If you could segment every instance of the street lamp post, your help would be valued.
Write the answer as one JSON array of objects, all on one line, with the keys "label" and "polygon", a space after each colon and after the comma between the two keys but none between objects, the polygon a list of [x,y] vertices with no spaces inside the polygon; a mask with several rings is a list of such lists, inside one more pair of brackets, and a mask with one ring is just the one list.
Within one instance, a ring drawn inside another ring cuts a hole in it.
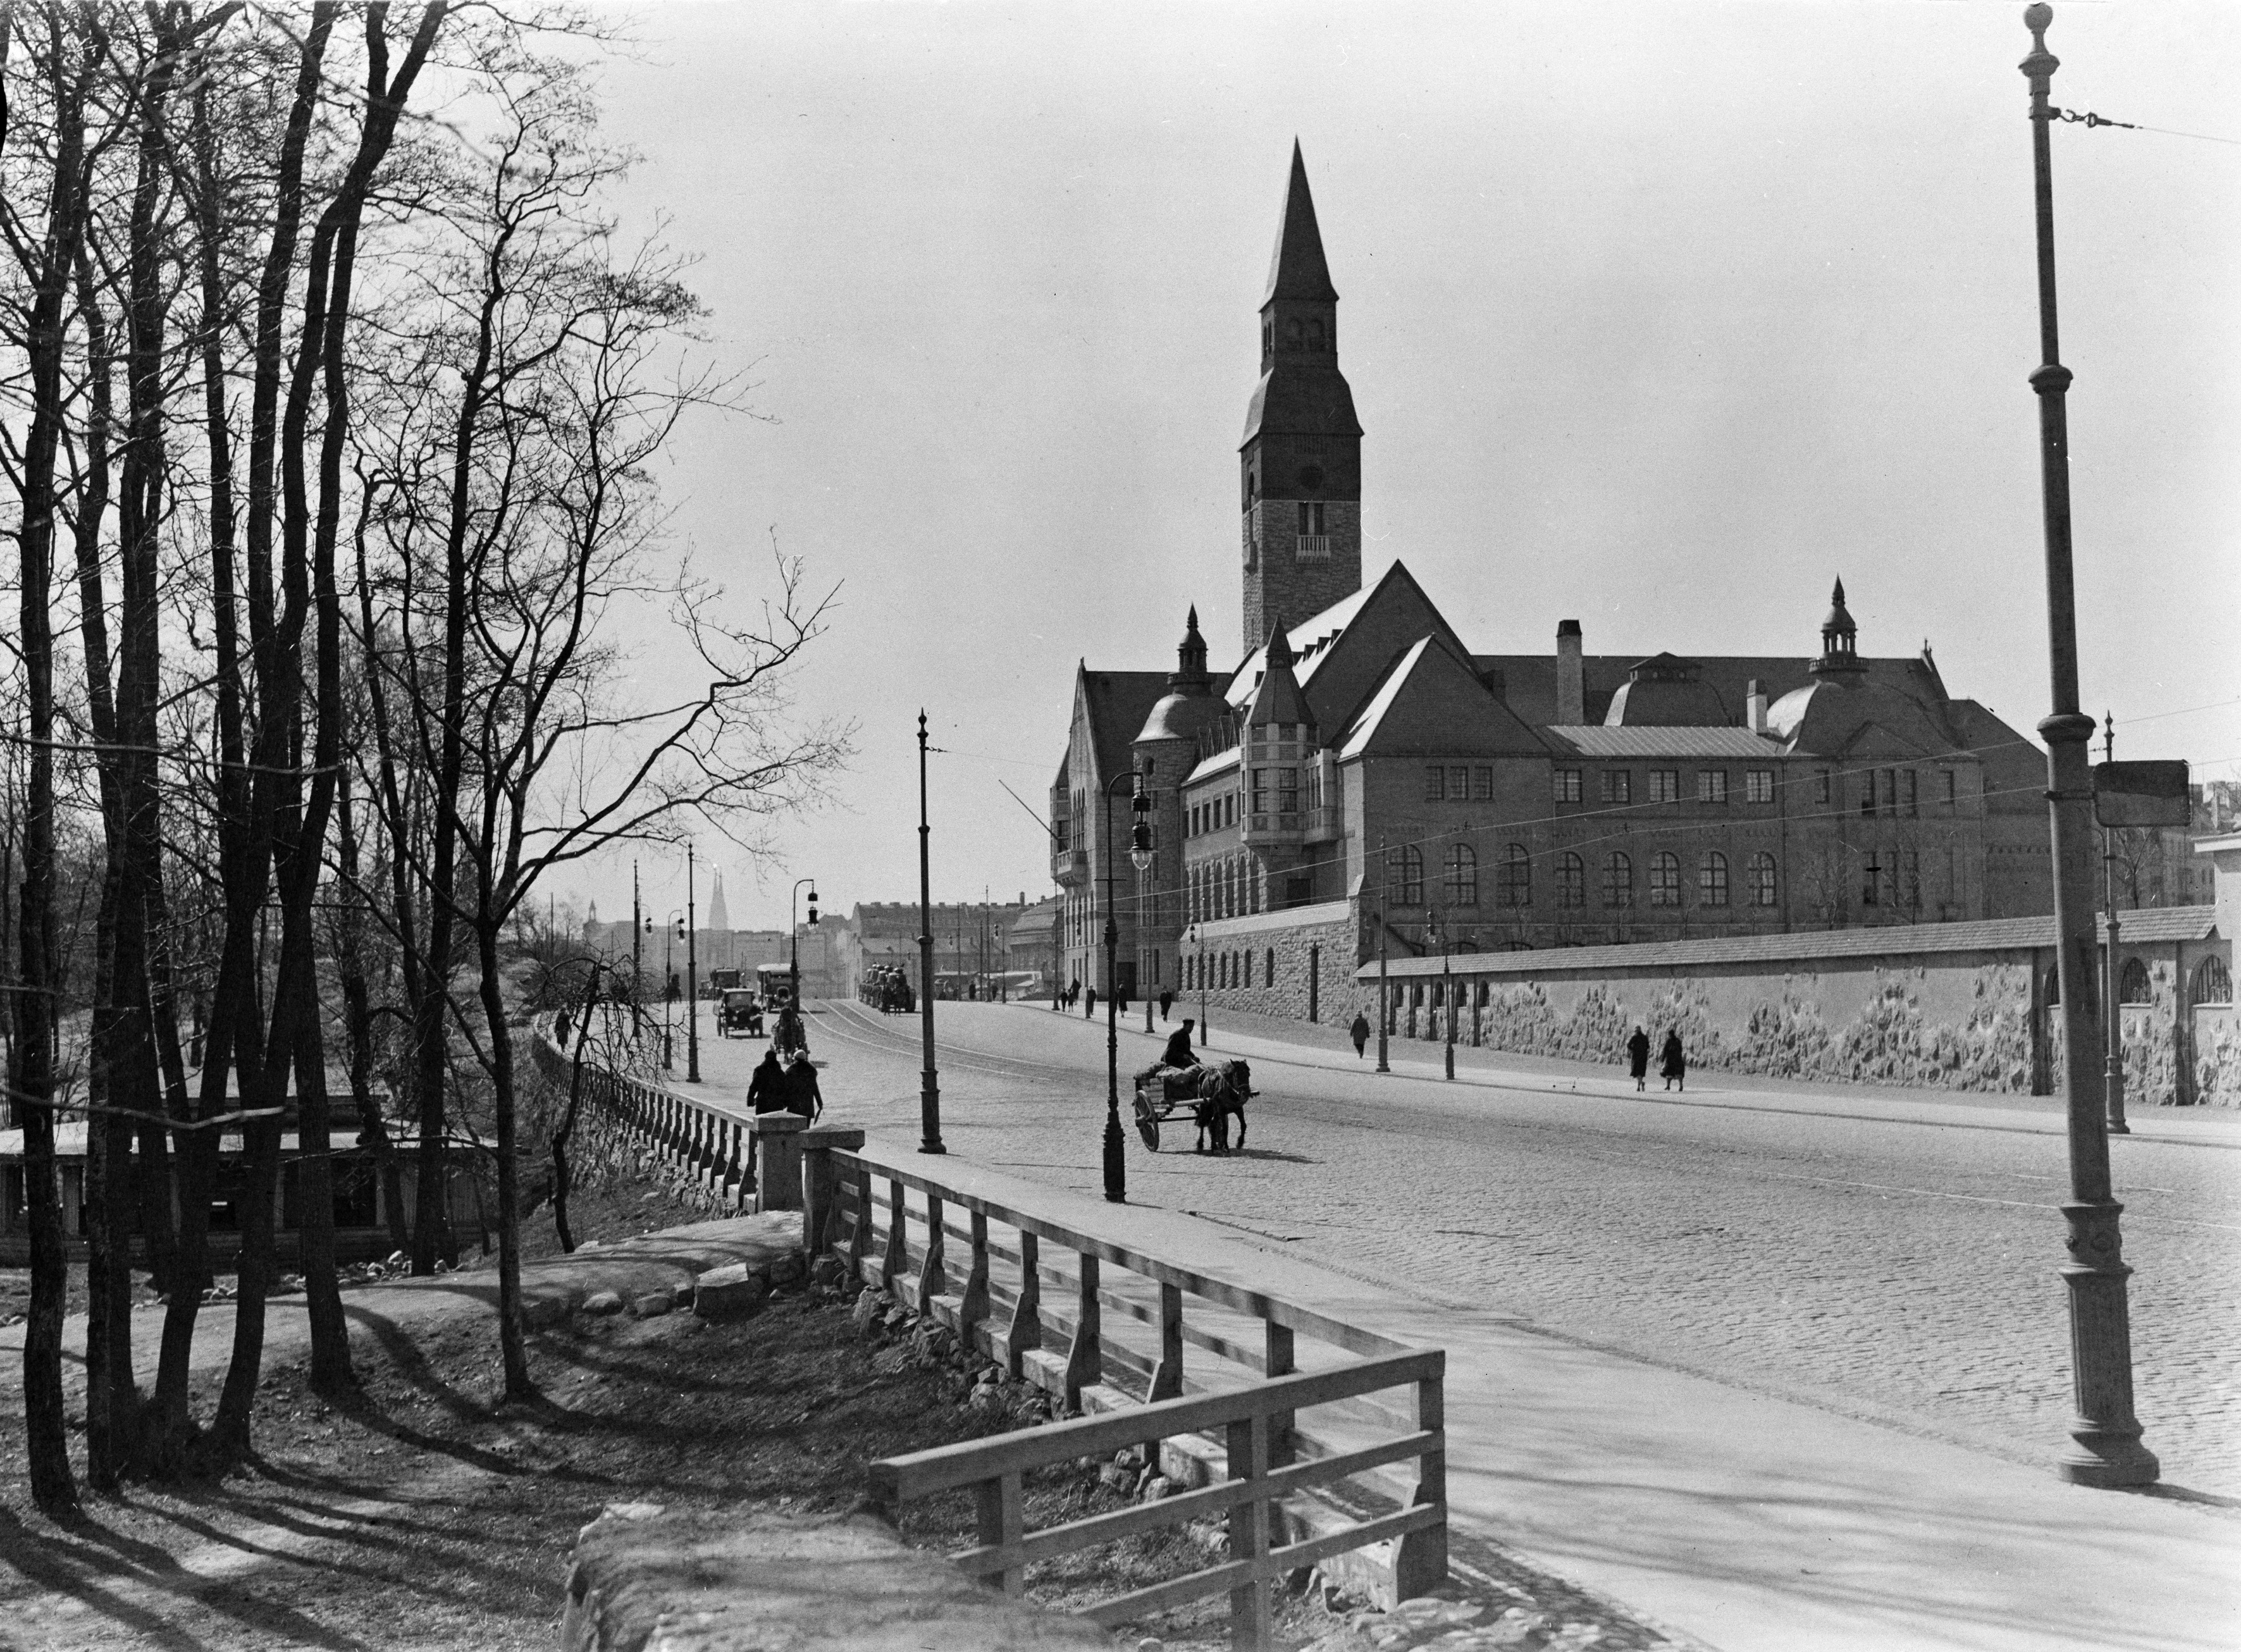
[{"label": "street lamp post", "polygon": [[947,1153],[940,1135],[938,1076],[936,1068],[933,998],[933,940],[931,926],[929,836],[927,766],[928,743],[927,715],[922,709],[918,720],[919,776],[920,800],[920,848],[921,923],[918,940],[921,963],[920,1000],[922,1047],[921,1115],[920,1153],[936,1154]]},{"label": "street lamp post", "polygon": [[2074,376],[2059,363],[2050,147],[2050,81],[2059,63],[2044,47],[2052,7],[2034,3],[2023,14],[2034,46],[2019,66],[2030,83],[2042,362],[2029,380],[2038,398],[2052,709],[2037,728],[2047,746],[2059,988],[2066,1047],[2065,1085],[2071,1199],[2064,1206],[2068,1258],[2061,1269],[2068,1291],[2073,1366],[2072,1446],[2057,1461],[2059,1475],[2075,1483],[2113,1488],[2151,1483],[2160,1475],[2158,1460],[2144,1445],[2133,1404],[2126,1267],[2121,1255],[2120,1204],[2112,1198],[2104,1094],[2097,1094],[2088,1053],[2102,1042],[2092,986],[2097,960],[2090,878],[2091,789],[2088,746],[2095,726],[2078,706],[2078,679],[2064,398]]},{"label": "street lamp post", "polygon": [[1108,1015],[1108,1099],[1103,1140],[1104,1197],[1110,1202],[1125,1202],[1125,1137],[1118,1113],[1117,953],[1119,934],[1114,891],[1115,846],[1110,807],[1115,787],[1125,780],[1132,786],[1131,860],[1140,873],[1150,865],[1152,855],[1147,813],[1150,802],[1143,791],[1141,773],[1133,769],[1114,776],[1100,790],[1103,799],[1106,916],[1103,933],[1107,966],[1107,1001]]},{"label": "street lamp post", "polygon": [[818,897],[814,888],[814,877],[795,880],[790,897],[790,933],[791,950],[789,969],[790,986],[796,1013],[800,1015],[802,1001],[799,983],[799,893],[804,885],[810,885],[808,925],[814,927],[819,924]]},{"label": "street lamp post", "polygon": [[688,899],[686,911],[687,985],[686,1007],[688,1040],[688,1082],[699,1083],[697,1035],[698,1016],[697,958],[697,920],[694,909],[694,862],[692,844],[688,840]]},{"label": "street lamp post", "polygon": [[1380,1014],[1377,1031],[1378,1058],[1375,1071],[1381,1073],[1389,1073],[1388,1042],[1391,1008],[1390,1005],[1386,902],[1390,868],[1385,863],[1386,851],[1381,839],[1379,872],[1381,880],[1378,914],[1378,947]]},{"label": "street lamp post", "polygon": [[[2125,1118],[2125,1080],[2123,1045],[2123,1017],[2118,947],[2119,923],[2115,900],[2114,874],[2116,859],[2113,828],[2101,826],[2099,834],[2104,874],[2104,904],[2106,927],[2104,1007],[2107,1019],[2104,1080],[2105,1127],[2111,1134],[2131,1134]],[[2104,759],[2113,763],[2113,712],[2105,713]]]},{"label": "street lamp post", "polygon": [[1200,980],[1201,1000],[1201,1014],[1197,1029],[1200,1045],[1203,1046],[1210,1042],[1208,1026],[1207,966],[1204,938],[1200,922],[1194,921],[1190,927],[1189,939],[1196,953],[1195,970]]},{"label": "street lamp post", "polygon": [[1139,984],[1143,994],[1145,1013],[1145,1031],[1147,1035],[1156,1036],[1154,1022],[1154,997],[1150,980],[1150,972],[1145,967],[1147,958],[1156,956],[1147,946],[1146,937],[1149,931],[1152,903],[1154,898],[1147,887],[1150,856],[1140,863],[1138,941]]},{"label": "street lamp post", "polygon": [[1427,924],[1427,940],[1440,946],[1442,966],[1441,999],[1444,1027],[1444,1062],[1445,1078],[1451,1081],[1455,1076],[1455,1017],[1456,1013],[1451,973],[1450,953],[1451,936],[1447,927],[1442,925],[1436,909],[1431,913]]},{"label": "street lamp post", "polygon": [[685,916],[682,909],[672,909],[666,920],[664,960],[665,987],[662,1066],[666,1072],[673,1068],[673,1044],[672,1024],[673,1007],[680,995],[673,965],[673,943],[681,937]]}]

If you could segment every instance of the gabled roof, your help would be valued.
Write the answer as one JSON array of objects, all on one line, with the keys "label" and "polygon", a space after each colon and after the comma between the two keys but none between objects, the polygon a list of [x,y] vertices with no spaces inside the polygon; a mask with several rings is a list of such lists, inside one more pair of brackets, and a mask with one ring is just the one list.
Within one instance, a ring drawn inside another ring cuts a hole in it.
[{"label": "gabled roof", "polygon": [[[1698,656],[1690,657],[1699,671],[1698,680],[1716,695],[1726,721],[1740,726],[1746,718],[1748,683],[1759,679],[1772,703],[1790,691],[1819,680],[1809,672],[1812,659],[1803,656]],[[1527,721],[1540,726],[1555,722],[1555,656],[1544,654],[1474,654],[1473,664],[1482,673],[1500,672],[1508,702]],[[1934,717],[1963,702],[1947,700],[1943,685],[1933,665],[1918,657],[1860,657],[1869,680],[1900,691],[1923,703]],[[1589,722],[1602,722],[1614,695],[1640,660],[1633,656],[1612,655],[1583,658],[1584,715]],[[1956,726],[1956,745],[1967,744]]]},{"label": "gabled roof", "polygon": [[1438,637],[1427,636],[1408,648],[1372,693],[1338,746],[1341,760],[1371,755],[1546,755],[1547,745],[1486,686],[1461,653]]},{"label": "gabled roof", "polygon": [[[1404,648],[1428,633],[1442,639],[1460,659],[1468,659],[1467,650],[1441,612],[1401,563],[1395,560],[1372,586],[1357,592],[1288,632],[1296,676],[1317,725],[1327,732],[1349,726],[1368,695]],[[1234,707],[1249,704],[1265,669],[1266,645],[1249,655],[1228,684],[1227,697]]]},{"label": "gabled roof", "polygon": [[1261,679],[1245,720],[1251,726],[1312,724],[1314,720],[1302,693],[1293,668],[1293,659],[1281,617],[1274,622],[1268,641],[1261,651],[1265,662]]},{"label": "gabled roof", "polygon": [[1083,664],[1077,670],[1077,704],[1087,719],[1097,778],[1103,781],[1130,768],[1134,763],[1133,743],[1154,706],[1167,692],[1167,673],[1157,672],[1103,672],[1092,670]]},{"label": "gabled roof", "polygon": [[1288,178],[1287,197],[1274,250],[1263,304],[1279,299],[1330,303],[1337,300],[1326,259],[1301,148],[1295,137]]}]

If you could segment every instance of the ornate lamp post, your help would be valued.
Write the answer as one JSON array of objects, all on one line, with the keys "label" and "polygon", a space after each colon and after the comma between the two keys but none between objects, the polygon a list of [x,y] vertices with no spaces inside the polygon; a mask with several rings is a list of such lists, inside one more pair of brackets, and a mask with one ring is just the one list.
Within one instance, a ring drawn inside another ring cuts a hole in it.
[{"label": "ornate lamp post", "polygon": [[1110,1202],[1125,1202],[1125,1137],[1118,1113],[1117,999],[1116,992],[1118,930],[1114,893],[1115,842],[1112,827],[1111,805],[1115,787],[1125,781],[1132,785],[1131,861],[1141,873],[1151,864],[1152,852],[1148,818],[1149,800],[1143,791],[1141,773],[1133,769],[1114,776],[1100,791],[1103,798],[1106,914],[1103,939],[1106,951],[1108,1025],[1108,1100],[1103,1140],[1104,1197]]},{"label": "ornate lamp post", "polygon": [[664,961],[665,985],[662,1066],[666,1071],[673,1068],[672,1011],[681,994],[673,966],[673,948],[675,942],[684,938],[686,915],[682,909],[672,909],[668,915],[665,938]]},{"label": "ornate lamp post", "polygon": [[920,995],[922,1033],[921,1153],[938,1154],[947,1153],[940,1136],[938,1080],[935,1056],[933,998],[933,940],[931,926],[929,837],[927,779],[927,718],[922,709],[918,720],[919,774],[920,800],[920,852],[921,892],[921,923],[918,940],[921,963]]},{"label": "ornate lamp post", "polygon": [[795,880],[790,898],[790,934],[791,952],[789,966],[790,984],[797,1013],[800,1013],[801,1000],[799,965],[799,933],[801,926],[799,917],[799,893],[804,885],[809,885],[807,926],[815,927],[819,924],[819,899],[813,886],[815,880],[812,877]]},{"label": "ornate lamp post", "polygon": [[2030,84],[2042,364],[2029,378],[2039,404],[2052,711],[2037,727],[2048,747],[2058,976],[2066,1049],[2065,1080],[2071,1199],[2065,1206],[2068,1260],[2060,1269],[2068,1289],[2073,1361],[2073,1446],[2058,1460],[2057,1473],[2072,1482],[2108,1488],[2151,1483],[2159,1476],[2158,1460],[2143,1444],[2133,1403],[2126,1281],[2131,1270],[2121,1260],[2120,1204],[2112,1198],[2104,1107],[2086,1055],[2103,1041],[2092,986],[2097,960],[2090,875],[2092,823],[2089,744],[2095,727],[2079,706],[2064,397],[2074,376],[2059,363],[2050,149],[2050,81],[2059,63],[2044,47],[2052,7],[2035,3],[2023,15],[2034,44],[2020,67]]}]

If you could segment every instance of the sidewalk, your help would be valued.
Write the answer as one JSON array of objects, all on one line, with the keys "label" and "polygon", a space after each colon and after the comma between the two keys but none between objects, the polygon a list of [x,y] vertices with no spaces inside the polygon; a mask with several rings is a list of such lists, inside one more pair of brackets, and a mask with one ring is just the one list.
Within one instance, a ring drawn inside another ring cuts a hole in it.
[{"label": "sidewalk", "polygon": [[[1642,1094],[1619,1068],[1457,1045],[1455,1085],[1607,1097],[1681,1106],[1771,1112],[2060,1136],[2067,1134],[2062,1098],[1928,1088],[1814,1083],[1703,1068],[1690,1071],[1686,1092],[1665,1092],[1657,1079]],[[1375,1073],[1375,1040],[1358,1059],[1343,1028],[1217,1010],[1213,1038],[1201,1047],[1210,1059],[1239,1055],[1255,1066],[1311,1067],[1359,1073],[1365,1083],[1444,1082],[1443,1047],[1436,1041],[1394,1036],[1388,1044],[1389,1074]],[[2127,1111],[2131,1141],[2241,1149],[2241,1110],[2142,1107]],[[1142,1004],[1120,1020],[1123,1069],[1147,1063],[1187,1013],[1196,1018],[1197,1007],[1178,1000],[1154,1037],[1142,1033]],[[1060,1021],[1046,1003],[1011,1006]],[[953,1027],[944,1031],[944,1042],[962,1048]],[[1095,1034],[1102,1042],[1104,1023],[1101,1006]],[[1149,1053],[1132,1055],[1131,1041]]]},{"label": "sidewalk", "polygon": [[[1333,1272],[1187,1214],[1137,1205],[1114,1206],[974,1166],[954,1156],[937,1163],[947,1183],[1402,1340],[1448,1349],[1448,1489],[1455,1514],[1524,1558],[1725,1652],[1890,1652],[1904,1648],[1997,1652],[2083,1648],[2201,1652],[2241,1644],[2241,1512],[2228,1505],[2079,1489],[2035,1469],[1557,1340],[1496,1314],[1455,1313]],[[907,1140],[873,1138],[866,1154],[923,1173],[931,1167]]]}]

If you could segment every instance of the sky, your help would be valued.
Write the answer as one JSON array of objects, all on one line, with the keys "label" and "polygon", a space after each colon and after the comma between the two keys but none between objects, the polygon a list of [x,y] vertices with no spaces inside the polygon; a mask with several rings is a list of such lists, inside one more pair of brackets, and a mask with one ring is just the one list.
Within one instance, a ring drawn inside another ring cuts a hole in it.
[{"label": "sky", "polygon": [[[1341,358],[1364,428],[1364,579],[1402,559],[1477,652],[1550,651],[1558,619],[1580,619],[1590,653],[1814,653],[1832,579],[1842,576],[1865,653],[1910,654],[1929,640],[1948,685],[2026,732],[2050,709],[2036,405],[2025,379],[2038,362],[2023,7],[2000,0],[1599,0],[1598,4],[756,3],[624,10],[633,47],[605,65],[604,135],[641,152],[624,216],[695,254],[717,361],[744,374],[754,414],[689,424],[661,477],[679,538],[746,603],[760,599],[773,538],[839,601],[796,686],[802,712],[855,721],[858,754],[826,809],[776,827],[764,861],[703,835],[737,927],[783,926],[793,880],[813,876],[826,908],[917,897],[916,714],[929,714],[932,886],[936,901],[1050,893],[1041,813],[1067,739],[1074,668],[1167,669],[1194,603],[1219,668],[1241,655],[1235,451],[1257,369],[1257,314],[1294,140],[1302,144],[1340,304]],[[2084,708],[2117,715],[2118,757],[2191,759],[2198,778],[2241,778],[2241,5],[2119,0],[2056,6],[2054,102],[2162,131],[2059,125],[2052,139]],[[574,869],[559,897],[626,913],[630,869],[624,859]],[[649,907],[682,903],[683,867],[644,855]],[[650,639],[636,668],[659,678],[671,662]]]}]

